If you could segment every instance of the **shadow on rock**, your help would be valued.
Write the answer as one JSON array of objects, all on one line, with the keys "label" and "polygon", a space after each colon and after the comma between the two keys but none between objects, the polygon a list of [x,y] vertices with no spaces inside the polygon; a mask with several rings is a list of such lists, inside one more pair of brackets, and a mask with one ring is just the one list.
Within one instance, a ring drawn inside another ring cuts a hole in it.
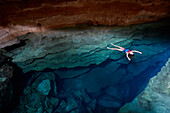
[{"label": "shadow on rock", "polygon": [[13,63],[12,62],[12,58],[8,57],[7,57],[1,53],[0,56],[0,112],[3,113],[7,113],[12,111],[19,103],[19,97],[21,93],[23,87],[22,86],[24,85],[21,85],[21,80],[23,79],[22,75],[22,70],[19,68]]}]

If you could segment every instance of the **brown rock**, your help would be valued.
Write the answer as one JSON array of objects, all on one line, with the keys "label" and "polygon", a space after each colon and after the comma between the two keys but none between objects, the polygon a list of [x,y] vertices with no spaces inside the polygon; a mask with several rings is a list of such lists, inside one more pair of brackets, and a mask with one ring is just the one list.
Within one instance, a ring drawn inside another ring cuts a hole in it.
[{"label": "brown rock", "polygon": [[19,36],[29,32],[40,32],[44,31],[48,29],[56,28],[71,27],[76,26],[83,23],[85,24],[100,25],[98,24],[105,25],[127,25],[155,21],[161,18],[169,16],[170,7],[170,2],[163,0],[101,0],[64,0],[56,1],[50,0],[52,1],[43,0],[43,2],[32,0],[27,1],[23,0],[7,0],[5,1],[0,1],[0,26],[4,26],[0,28],[0,48],[11,45],[18,42],[15,36]]}]

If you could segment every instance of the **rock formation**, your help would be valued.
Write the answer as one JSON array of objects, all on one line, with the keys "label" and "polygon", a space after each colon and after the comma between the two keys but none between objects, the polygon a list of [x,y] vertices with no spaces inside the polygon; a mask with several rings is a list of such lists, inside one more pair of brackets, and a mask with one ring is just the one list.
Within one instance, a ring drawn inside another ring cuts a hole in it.
[{"label": "rock formation", "polygon": [[[138,49],[140,51],[145,48],[149,49],[150,48],[152,52],[143,51],[147,53],[142,55],[142,58],[139,57],[134,61],[139,62],[142,60],[145,60],[149,58],[153,55],[160,53],[166,50],[167,48],[157,46],[152,45],[156,42],[147,40],[140,44],[139,45],[139,41],[141,42],[144,37],[142,36],[145,30],[153,30],[150,35],[154,35],[150,39],[157,36],[154,31],[159,31],[159,27],[165,29],[169,25],[164,23],[158,22],[158,23],[138,25],[137,26],[125,27],[114,28],[110,27],[88,27],[90,28],[80,30],[78,29],[55,30],[46,32],[40,35],[31,33],[19,38],[23,40],[25,44],[18,48],[12,47],[10,51],[6,53],[6,55],[13,58],[13,62],[15,62],[19,67],[23,69],[23,72],[27,72],[32,70],[41,71],[47,68],[53,69],[68,68],[74,68],[79,66],[84,67],[96,64],[96,65],[100,64],[105,61],[109,58],[114,60],[123,59],[120,63],[125,64],[127,63],[124,58],[124,54],[117,51],[113,51],[107,50],[106,46],[107,48],[111,42],[117,44],[126,48]],[[72,74],[72,77],[88,71],[88,68],[78,69],[77,73]],[[145,42],[146,44],[153,43],[149,47],[145,46]],[[62,71],[58,71],[57,74],[62,75]],[[118,55],[112,55],[112,51],[115,54],[120,54]],[[63,74],[69,78],[70,75]],[[156,51],[158,47],[160,47],[159,51]],[[150,27],[154,25],[154,28]],[[133,44],[139,46],[133,46]],[[132,74],[136,74],[133,71]],[[164,40],[159,41],[163,42]],[[68,73],[70,74],[71,70]],[[75,69],[72,70],[74,72]]]},{"label": "rock formation", "polygon": [[[56,112],[57,113],[63,113],[61,112],[68,113],[76,113],[85,112],[92,113],[92,110],[94,110],[96,105],[96,101],[95,99],[91,99],[85,90],[81,89],[77,90],[70,90],[64,91],[66,90],[61,90],[58,92],[57,84],[59,84],[60,83],[56,83],[57,76],[51,72],[48,72],[44,73],[38,73],[33,75],[32,77],[33,78],[28,81],[31,81],[27,84],[28,86],[24,89],[24,93],[22,97],[21,96],[20,104],[17,108],[13,113],[19,113],[17,112],[23,113],[28,112],[26,113],[31,113],[36,112],[41,113],[45,112],[52,113]],[[85,106],[83,105],[84,103],[85,105]],[[34,81],[33,83],[31,82]]]},{"label": "rock formation", "polygon": [[[22,37],[17,37],[25,42],[24,43],[5,49],[10,50],[4,54],[12,57],[14,62],[27,74],[32,73],[20,101],[20,103],[15,112],[51,112],[76,112],[110,113],[116,112],[123,104],[129,102],[139,94],[144,88],[148,81],[147,81],[150,77],[155,75],[166,62],[170,55],[169,24],[168,20],[162,22],[143,24],[126,27],[90,27],[82,29],[72,28],[70,29],[50,30],[41,34],[30,33]],[[107,46],[111,47],[110,42],[127,48],[142,51],[142,55],[136,53],[131,62],[128,61],[123,52],[107,50]]]},{"label": "rock formation", "polygon": [[49,0],[39,1],[31,0],[27,1],[27,0],[4,0],[0,2],[0,15],[0,48],[1,48],[15,44],[19,42],[19,38],[18,40],[16,36],[20,36],[29,32],[42,32],[54,28],[59,28],[68,27],[79,26],[79,24],[102,25],[128,25],[141,23],[155,21],[162,18],[169,16],[169,10],[170,12],[169,5],[170,5],[169,1],[163,0],[105,0],[65,0],[57,1]]},{"label": "rock formation", "polygon": [[170,59],[169,59],[166,64],[156,76],[150,79],[149,83],[146,89],[137,97],[130,103],[125,104],[120,110],[119,113],[161,113],[159,112],[165,113],[169,113],[170,109]]},{"label": "rock formation", "polygon": [[[21,71],[15,64],[11,62],[12,60],[12,59],[2,54],[0,54],[0,112],[5,113],[11,112],[13,109],[14,108],[17,106],[19,98],[21,91],[20,93],[21,88],[25,85],[24,84],[20,85],[21,80],[23,76],[23,75]],[[21,74],[22,76],[20,76]]]},{"label": "rock formation", "polygon": [[[9,105],[11,104],[13,96],[13,85],[11,79],[13,75],[13,67],[7,64],[8,63],[4,63],[3,64],[0,68],[0,112],[5,112],[5,110],[9,109]],[[2,62],[0,62],[1,63],[2,65]]]},{"label": "rock formation", "polygon": [[[169,10],[170,3],[166,0],[80,0],[59,0],[55,1],[51,0],[36,1],[30,0],[0,0],[0,49],[4,49],[7,51],[2,53],[9,57],[13,58],[13,62],[23,70],[24,74],[28,72],[33,73],[28,82],[20,99],[20,103],[14,112],[28,113],[39,112],[62,112],[71,113],[86,112],[90,113],[95,112],[101,113],[101,108],[105,108],[109,111],[116,111],[125,103],[134,98],[136,93],[133,96],[131,91],[139,91],[143,88],[137,88],[132,90],[133,86],[132,82],[136,81],[136,86],[143,87],[146,82],[146,78],[149,78],[150,70],[154,73],[158,70],[170,55],[169,40],[167,40],[167,35],[162,35],[161,32],[166,33],[170,22],[134,25],[139,23],[152,22],[169,16]],[[11,80],[13,69],[7,64],[3,64],[7,57],[1,57],[0,62],[0,113],[3,109],[8,109],[10,105],[14,90],[11,88],[18,89],[21,85],[12,87]],[[139,111],[144,109],[158,111],[157,108],[165,111],[169,109],[169,101],[161,101],[166,107],[166,109],[160,106],[156,107],[159,104],[152,98],[156,98],[149,91],[139,98],[139,103],[142,107]],[[111,42],[130,49],[136,49],[143,52],[143,56],[137,55],[132,61],[134,62],[128,62],[123,53],[116,51],[107,50],[106,48]],[[168,86],[162,86],[161,94],[156,92],[156,97],[162,94],[169,95],[169,91],[164,91]],[[127,26],[132,25],[128,27],[119,27],[115,28],[111,27],[94,27],[88,25]],[[66,27],[77,27],[69,29],[57,29]],[[143,74],[146,75],[141,84],[140,83]],[[15,93],[18,97],[21,93]],[[167,95],[164,99],[170,99]],[[159,37],[164,37],[160,41]],[[17,75],[19,79],[23,77]],[[19,82],[18,78],[15,82]],[[166,83],[168,82],[162,78]],[[152,102],[156,103],[154,106]]]}]

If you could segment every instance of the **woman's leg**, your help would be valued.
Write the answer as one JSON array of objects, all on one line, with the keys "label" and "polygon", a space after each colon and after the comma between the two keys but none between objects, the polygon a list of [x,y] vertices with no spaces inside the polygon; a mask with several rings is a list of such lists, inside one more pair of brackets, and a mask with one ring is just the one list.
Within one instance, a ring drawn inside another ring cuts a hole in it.
[{"label": "woman's leg", "polygon": [[113,43],[110,44],[121,49],[123,49],[123,47],[118,46],[113,44]]},{"label": "woman's leg", "polygon": [[122,49],[115,48],[111,48],[107,47],[107,49],[115,50],[122,51]]}]

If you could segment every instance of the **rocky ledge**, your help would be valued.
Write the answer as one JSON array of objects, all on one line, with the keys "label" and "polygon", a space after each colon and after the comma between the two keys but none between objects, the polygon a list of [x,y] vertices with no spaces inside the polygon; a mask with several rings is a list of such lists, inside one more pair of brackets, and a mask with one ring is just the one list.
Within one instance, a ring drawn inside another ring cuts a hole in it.
[{"label": "rocky ledge", "polygon": [[161,70],[158,74],[158,75],[150,79],[149,83],[146,89],[137,97],[130,103],[126,104],[120,109],[119,113],[161,113],[159,112],[165,113],[169,113],[170,109],[170,57],[166,64]]},{"label": "rocky ledge", "polygon": [[[66,68],[85,67],[92,65],[96,65],[100,64],[108,59],[119,60],[120,64],[126,64],[128,63],[124,57],[124,53],[120,53],[117,51],[111,51],[106,48],[107,46],[111,46],[110,43],[117,44],[126,48],[135,49],[143,52],[142,56],[139,55],[135,62],[139,62],[145,60],[153,58],[157,54],[167,50],[162,46],[160,47],[157,43],[155,38],[155,42],[152,37],[159,37],[160,34],[155,34],[155,32],[161,32],[160,28],[164,28],[165,32],[168,25],[165,20],[165,23],[159,22],[151,24],[144,24],[127,27],[116,27],[118,28],[112,27],[90,27],[83,29],[78,29],[74,28],[70,29],[52,30],[41,34],[30,33],[18,38],[23,41],[20,44],[9,47],[11,48],[6,48],[7,51],[5,55],[13,58],[13,62],[17,64],[21,68],[22,68],[24,73],[33,70],[37,71],[41,71],[47,68],[54,69]],[[88,71],[88,69],[84,68],[78,73],[73,75],[72,77]],[[163,43],[167,38],[163,38],[163,39],[158,42]],[[144,41],[146,37],[150,37],[148,40]],[[143,51],[146,49],[153,52]],[[118,55],[114,55],[110,52],[114,52],[114,54],[120,54]],[[159,51],[156,50],[159,46]],[[154,31],[152,32],[146,32],[148,31]],[[72,73],[71,71],[67,73]],[[145,36],[142,35],[145,33]],[[71,70],[74,71],[76,70]]]},{"label": "rocky ledge", "polygon": [[40,2],[33,0],[26,1],[28,0],[0,0],[0,40],[0,48],[2,48],[19,42],[19,40],[15,37],[25,34],[29,32],[42,32],[54,28],[59,28],[68,27],[79,26],[79,24],[104,25],[128,25],[142,23],[147,22],[156,21],[161,18],[168,17],[170,9],[170,2],[165,0],[107,0],[59,0],[56,1],[52,0],[47,0],[49,1],[44,0]]}]

